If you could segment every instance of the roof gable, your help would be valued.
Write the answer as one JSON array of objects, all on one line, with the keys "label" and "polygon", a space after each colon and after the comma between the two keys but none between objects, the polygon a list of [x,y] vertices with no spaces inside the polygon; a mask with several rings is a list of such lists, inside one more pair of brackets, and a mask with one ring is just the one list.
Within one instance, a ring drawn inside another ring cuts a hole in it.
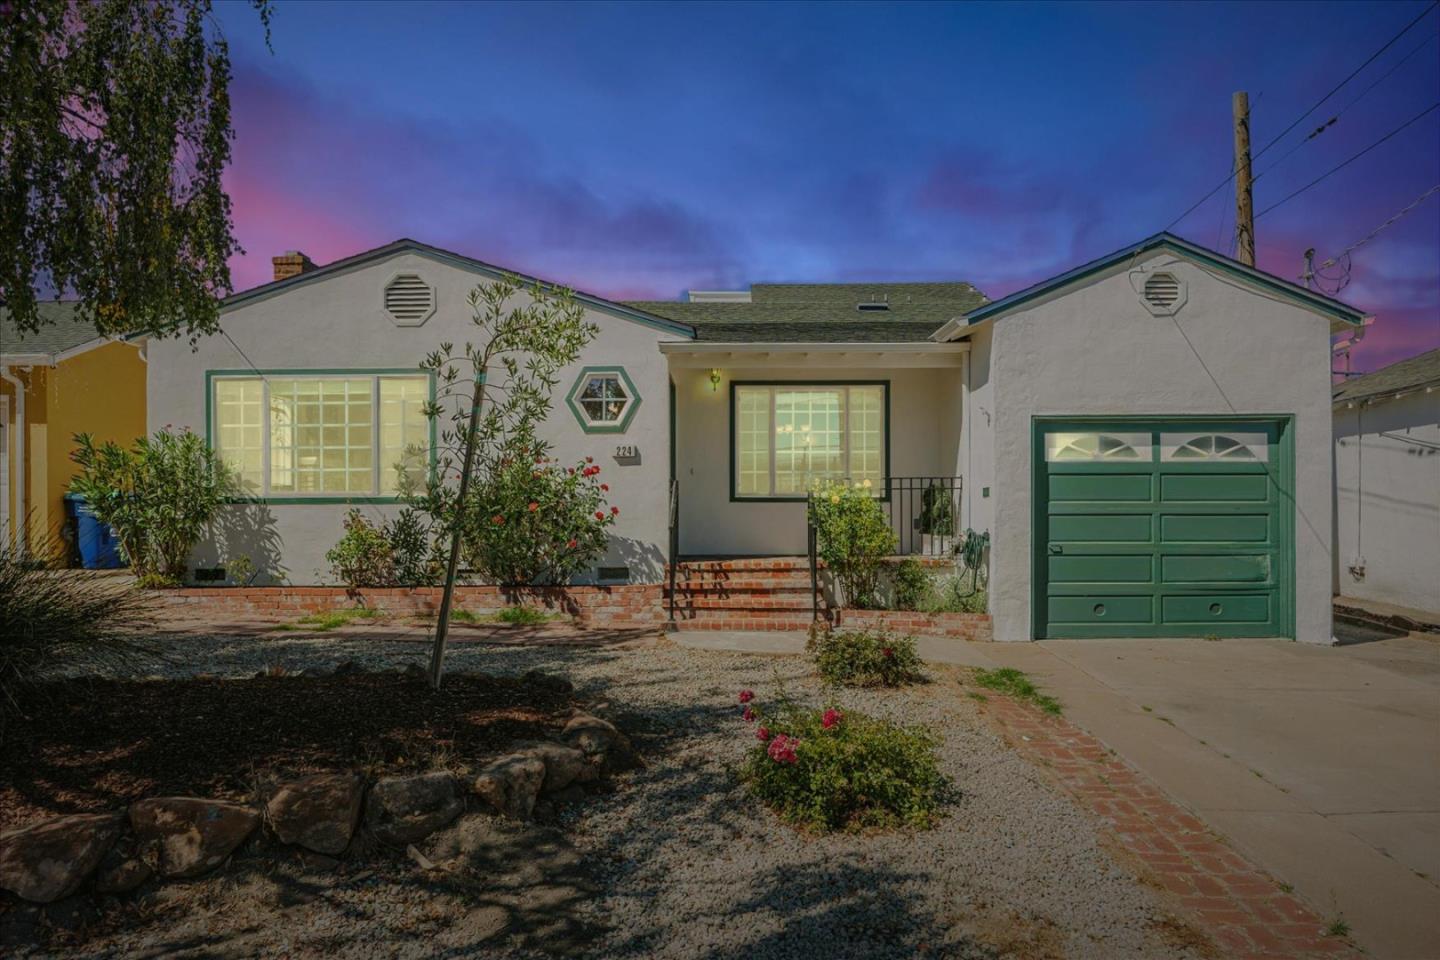
[{"label": "roof gable", "polygon": [[[289,278],[264,284],[232,295],[221,302],[222,312],[377,263],[401,254],[415,254],[463,270],[498,279],[507,274],[516,276],[526,283],[551,283],[525,274],[492,265],[464,255],[405,238],[386,245],[326,264]],[[574,294],[576,300],[591,308],[631,321],[654,327],[689,338],[695,337],[695,331],[688,325],[673,319],[648,313],[635,307],[576,290]]]},{"label": "roof gable", "polygon": [[1205,267],[1221,270],[1315,312],[1350,325],[1362,325],[1369,314],[1334,298],[1316,292],[1202,247],[1167,232],[1161,232],[1132,245],[1077,267],[971,311],[964,316],[968,325],[997,319],[1041,298],[1058,292],[1126,261],[1157,250],[1164,250]]}]

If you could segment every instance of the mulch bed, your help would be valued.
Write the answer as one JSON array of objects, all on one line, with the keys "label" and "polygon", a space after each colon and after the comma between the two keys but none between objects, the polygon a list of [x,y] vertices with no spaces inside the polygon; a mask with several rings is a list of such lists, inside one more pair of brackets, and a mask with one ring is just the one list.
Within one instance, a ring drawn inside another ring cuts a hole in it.
[{"label": "mulch bed", "polygon": [[0,740],[0,830],[62,813],[114,810],[147,795],[194,795],[238,799],[255,796],[257,786],[265,777],[337,769],[360,769],[370,772],[413,772],[471,762],[502,752],[515,740],[554,737],[570,717],[573,696],[525,679],[468,674],[447,676],[441,692],[433,693],[422,679],[394,674],[355,673],[332,676],[264,676],[251,679],[71,680],[39,687],[25,717],[8,716]]}]

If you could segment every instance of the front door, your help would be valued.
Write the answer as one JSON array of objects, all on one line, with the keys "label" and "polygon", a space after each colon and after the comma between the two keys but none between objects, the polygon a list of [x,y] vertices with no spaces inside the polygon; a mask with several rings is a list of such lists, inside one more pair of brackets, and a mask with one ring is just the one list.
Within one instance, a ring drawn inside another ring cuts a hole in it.
[{"label": "front door", "polygon": [[1290,494],[1288,419],[1192,419],[1178,420],[1099,419],[1035,421],[1035,637],[1260,637],[1292,635],[1293,500]]}]

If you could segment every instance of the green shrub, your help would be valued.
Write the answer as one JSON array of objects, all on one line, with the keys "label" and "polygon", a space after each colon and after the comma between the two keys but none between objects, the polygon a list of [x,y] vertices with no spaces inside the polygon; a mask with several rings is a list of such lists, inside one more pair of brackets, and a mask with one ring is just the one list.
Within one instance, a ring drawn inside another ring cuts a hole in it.
[{"label": "green shrub", "polygon": [[371,524],[358,509],[351,509],[344,520],[344,534],[336,546],[325,554],[336,577],[351,588],[391,586],[395,581],[395,564],[393,547],[383,531]]},{"label": "green shrub", "polygon": [[110,441],[97,447],[88,434],[77,434],[71,458],[82,470],[71,481],[71,490],[85,498],[88,507],[100,522],[110,525],[134,572],[146,582],[180,583],[184,580],[190,552],[223,504],[237,489],[233,475],[203,439],[187,429],[176,433],[167,428],[137,440],[128,450]]},{"label": "green shrub", "polygon": [[880,503],[872,494],[869,480],[857,485],[840,482],[827,483],[814,490],[809,500],[810,520],[816,527],[818,557],[833,571],[840,586],[845,606],[863,608],[878,605],[880,583],[886,558],[895,552],[898,540]]},{"label": "green shrub", "polygon": [[818,673],[828,682],[849,686],[866,687],[881,686],[896,687],[924,679],[914,637],[895,637],[884,631],[844,630],[837,631],[817,626],[811,629],[806,645],[807,654],[814,660]]},{"label": "green shrub", "polygon": [[470,491],[462,540],[467,565],[490,582],[508,586],[564,583],[602,557],[608,546],[608,530],[618,518],[619,507],[607,506],[608,484],[598,479],[602,469],[589,458],[566,469],[551,459],[518,452],[502,459],[487,475],[476,477],[476,486]]},{"label": "green shrub", "polygon": [[[140,640],[150,623],[145,594],[121,581],[90,570],[50,570],[19,552],[12,543],[0,539],[0,713],[23,707],[27,690],[45,667],[66,656],[82,656],[103,671],[124,670],[144,651]],[[64,554],[52,543],[39,555],[56,556]]]},{"label": "green shrub", "polygon": [[932,481],[922,493],[922,506],[919,522],[920,533],[943,537],[952,537],[955,531],[953,496],[951,491]]},{"label": "green shrub", "polygon": [[754,722],[757,742],[743,766],[742,777],[752,795],[792,823],[818,831],[897,827],[928,828],[935,823],[946,779],[940,772],[936,754],[939,738],[921,725],[902,726],[855,711],[802,709],[784,700],[773,714],[747,703],[746,717]]},{"label": "green shrub", "polygon": [[893,607],[898,610],[913,611],[922,609],[932,591],[932,577],[921,562],[911,557],[907,557],[894,567],[891,574],[893,581]]},{"label": "green shrub", "polygon": [[430,586],[438,584],[442,580],[445,564],[443,546],[434,536],[429,519],[418,510],[407,506],[385,525],[384,535],[391,545],[395,580],[398,585],[411,586]]}]

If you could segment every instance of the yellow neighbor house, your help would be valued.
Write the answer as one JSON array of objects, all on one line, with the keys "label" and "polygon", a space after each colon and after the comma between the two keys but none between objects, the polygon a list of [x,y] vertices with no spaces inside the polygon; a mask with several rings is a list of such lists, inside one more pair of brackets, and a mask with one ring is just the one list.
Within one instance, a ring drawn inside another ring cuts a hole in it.
[{"label": "yellow neighbor house", "polygon": [[34,333],[21,333],[5,309],[0,306],[0,466],[0,537],[12,544],[25,532],[28,549],[36,550],[60,529],[64,516],[63,497],[77,468],[70,458],[75,433],[88,432],[100,441],[111,440],[127,445],[146,432],[146,339],[118,340],[97,336],[93,326],[76,319],[74,302],[56,301],[39,305],[45,323]]}]

